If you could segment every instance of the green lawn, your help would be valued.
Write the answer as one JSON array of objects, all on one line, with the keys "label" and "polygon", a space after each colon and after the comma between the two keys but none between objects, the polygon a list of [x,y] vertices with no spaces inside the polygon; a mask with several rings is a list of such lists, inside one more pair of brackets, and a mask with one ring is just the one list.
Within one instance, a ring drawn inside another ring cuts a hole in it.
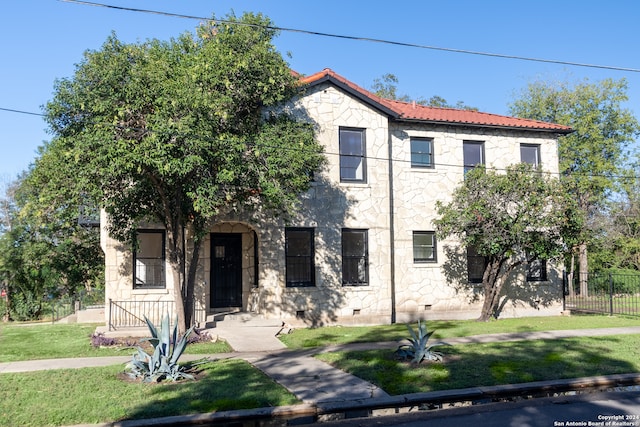
[{"label": "green lawn", "polygon": [[[554,330],[618,327],[627,326],[640,326],[640,317],[630,317],[594,315],[572,315],[574,316],[534,317],[511,319],[502,319],[489,322],[478,322],[473,320],[455,321],[427,321],[427,327],[429,331],[435,330],[432,339],[441,339],[451,337],[459,337],[483,334],[518,332],[528,332]],[[373,342],[396,341],[408,337],[407,327],[403,324],[356,327],[326,327],[311,329],[299,329],[280,338],[289,348],[296,349],[359,342]],[[417,323],[411,325],[415,330]]]},{"label": "green lawn", "polygon": [[238,409],[289,405],[298,403],[295,397],[243,360],[227,360],[208,363],[202,378],[197,381],[188,381],[177,383],[145,384],[128,382],[119,378],[123,366],[44,371],[14,374],[0,374],[0,425],[5,427],[56,426],[106,422],[120,420],[150,418]]},{"label": "green lawn", "polygon": [[[17,324],[0,324],[0,362],[6,362],[58,358],[127,355],[134,354],[130,348],[122,347],[109,347],[97,348],[91,345],[91,336],[95,331],[97,324],[64,324],[54,325],[48,324],[24,326]],[[232,351],[230,347],[223,342],[215,343],[200,343],[187,346],[186,353],[195,354],[209,354]]]},{"label": "green lawn", "polygon": [[[123,369],[122,365],[108,367],[7,374],[0,374],[0,426],[52,426],[134,419],[257,407],[296,404],[296,398],[243,360],[228,360],[208,363],[201,378],[196,382],[168,383],[149,385],[123,381],[119,376]],[[393,360],[393,350],[329,353],[318,357],[378,385],[391,394],[597,375],[636,372],[640,367],[640,335],[622,335],[613,337],[526,341],[439,347],[446,356],[444,363],[413,366]],[[89,341],[96,325],[52,325],[22,326],[7,324],[0,326],[0,361],[123,354],[125,350],[92,348]],[[428,329],[436,331],[434,339],[490,333],[632,326],[640,325],[640,319],[602,316],[573,316],[498,320],[487,324],[470,321],[428,321]],[[406,325],[390,325],[375,327],[332,327],[294,331],[282,339],[291,347],[296,348],[353,342],[397,341],[408,336]],[[230,350],[224,343],[188,345],[187,352],[203,354]]]},{"label": "green lawn", "polygon": [[569,378],[640,372],[640,335],[620,335],[614,336],[476,344],[437,347],[446,356],[443,363],[423,363],[418,366],[394,360],[393,350],[341,352],[319,354],[318,358],[377,385],[392,395],[429,391]]}]

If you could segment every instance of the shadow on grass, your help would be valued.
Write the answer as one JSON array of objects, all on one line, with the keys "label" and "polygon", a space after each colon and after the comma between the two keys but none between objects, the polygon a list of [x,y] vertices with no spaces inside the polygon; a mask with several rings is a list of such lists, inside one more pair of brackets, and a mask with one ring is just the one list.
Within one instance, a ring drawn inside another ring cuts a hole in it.
[{"label": "shadow on grass", "polygon": [[460,345],[437,348],[446,355],[444,363],[424,363],[417,366],[394,360],[393,351],[379,350],[323,354],[318,357],[341,369],[377,385],[391,395],[420,392],[529,382],[637,372],[640,367],[640,335],[593,338],[580,338]]},{"label": "shadow on grass", "polygon": [[240,360],[213,361],[203,366],[195,381],[183,381],[175,383],[166,382],[148,385],[148,403],[139,405],[123,419],[144,419],[171,416],[181,414],[207,413],[230,410],[289,405],[298,403],[295,397],[249,364]]}]

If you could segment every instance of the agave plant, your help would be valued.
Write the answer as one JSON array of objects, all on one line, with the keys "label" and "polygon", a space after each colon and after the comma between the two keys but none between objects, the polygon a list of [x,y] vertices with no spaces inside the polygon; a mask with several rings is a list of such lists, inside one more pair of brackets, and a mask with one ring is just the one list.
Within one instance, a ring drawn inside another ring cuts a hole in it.
[{"label": "agave plant", "polygon": [[153,348],[151,355],[139,346],[137,348],[137,352],[133,356],[131,362],[127,364],[126,368],[130,370],[129,375],[134,378],[140,378],[145,382],[158,382],[164,379],[175,381],[182,379],[193,379],[193,376],[184,371],[183,367],[178,364],[179,359],[187,345],[189,336],[195,327],[191,327],[182,337],[178,338],[177,317],[171,334],[168,314],[163,317],[159,330],[145,315],[145,320],[151,333],[151,337],[144,340],[149,342]]},{"label": "agave plant", "polygon": [[395,352],[396,357],[402,360],[409,360],[414,363],[418,364],[425,360],[432,361],[442,361],[443,357],[441,353],[432,350],[433,347],[446,345],[450,345],[445,342],[437,342],[430,345],[428,342],[431,336],[435,331],[427,332],[426,322],[422,323],[418,320],[418,329],[416,333],[408,324],[407,327],[411,336],[408,340],[409,344],[400,345]]}]

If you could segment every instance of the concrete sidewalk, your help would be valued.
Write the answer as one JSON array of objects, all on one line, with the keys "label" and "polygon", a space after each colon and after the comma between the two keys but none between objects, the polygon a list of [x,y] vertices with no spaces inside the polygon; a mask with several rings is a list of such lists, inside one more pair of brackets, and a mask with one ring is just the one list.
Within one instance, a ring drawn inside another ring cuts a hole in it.
[{"label": "concrete sidewalk", "polygon": [[[307,417],[351,411],[421,405],[429,399],[437,402],[476,398],[490,400],[497,395],[515,396],[537,390],[574,390],[589,386],[616,386],[622,384],[640,384],[640,375],[635,374],[510,385],[396,396],[389,396],[379,388],[359,378],[341,371],[312,357],[317,353],[342,350],[396,349],[398,342],[364,343],[332,346],[305,350],[286,350],[276,337],[277,327],[254,328],[252,333],[249,328],[221,327],[214,334],[229,341],[235,349],[242,348],[246,350],[208,356],[213,360],[240,358],[248,361],[291,392],[304,403],[288,407],[281,407],[159,418],[148,420],[132,420],[94,425],[101,427],[125,426],[136,427],[183,425],[228,421],[228,417],[252,420],[256,418],[297,416]],[[566,338],[572,337],[640,334],[640,326],[632,327],[495,334],[445,339],[451,344],[477,343]],[[64,369],[125,364],[130,360],[130,356],[102,357],[42,360],[0,363],[0,373],[20,372],[51,369]],[[207,356],[186,354],[180,359],[184,361],[196,360]]]},{"label": "concrete sidewalk", "polygon": [[[232,358],[238,358],[246,360],[293,393],[301,401],[314,404],[318,403],[339,402],[385,397],[386,393],[374,385],[337,369],[312,357],[316,353],[342,350],[395,349],[399,343],[393,342],[348,344],[305,350],[286,350],[276,337],[273,328],[257,329],[255,336],[242,337],[239,330],[232,328],[226,329],[226,338],[220,329],[218,335],[232,343],[235,339],[244,343],[251,347],[251,351],[216,354],[208,356],[213,360]],[[632,327],[534,332],[494,334],[445,339],[451,344],[498,342],[525,340],[552,339],[587,336],[599,336],[633,334],[640,334],[640,326]],[[92,357],[65,359],[55,359],[0,363],[0,373],[22,372],[51,369],[62,369],[103,366],[128,363],[130,356],[117,356],[115,357]],[[203,355],[186,355],[180,360],[187,361],[202,359]],[[274,344],[273,340],[277,340],[279,344]]]}]

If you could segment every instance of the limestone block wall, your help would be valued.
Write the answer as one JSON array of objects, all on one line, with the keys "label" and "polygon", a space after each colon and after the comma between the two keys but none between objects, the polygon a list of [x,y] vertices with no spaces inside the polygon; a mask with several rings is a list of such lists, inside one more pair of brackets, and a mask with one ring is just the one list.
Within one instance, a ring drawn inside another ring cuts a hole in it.
[{"label": "limestone block wall", "polygon": [[[433,263],[413,263],[413,231],[434,231],[435,203],[439,200],[447,203],[452,192],[463,180],[463,141],[483,141],[486,166],[501,169],[520,160],[520,144],[539,144],[543,168],[557,174],[558,163],[556,141],[551,134],[389,121],[388,117],[328,83],[311,87],[305,95],[284,108],[316,124],[318,141],[324,146],[328,164],[317,174],[310,190],[302,196],[299,213],[287,222],[258,212],[221,218],[210,232],[242,233],[243,310],[260,313],[267,317],[318,325],[333,323],[350,324],[391,322],[394,308],[397,321],[411,321],[417,318],[473,318],[479,315],[479,305],[471,300],[479,289],[458,284],[454,278],[466,275],[466,260],[455,241],[437,242],[437,260]],[[173,299],[173,282],[167,270],[167,289],[135,290],[132,285],[132,254],[128,249],[109,237],[103,228],[101,240],[106,262],[106,300],[168,301]],[[285,227],[305,227],[314,229],[315,261],[315,287],[286,287]],[[559,273],[550,267],[550,281],[533,286],[516,286],[503,312],[504,316],[554,313],[559,312]],[[369,264],[367,286],[342,286],[342,228],[367,229]],[[366,147],[366,183],[340,182],[339,131],[341,127],[365,129]],[[195,293],[197,312],[210,312],[211,281],[211,245],[208,237],[203,244],[199,259]],[[410,137],[433,138],[435,168],[411,168]],[[512,281],[522,283],[523,270]],[[254,257],[256,239],[258,258]]]},{"label": "limestone block wall", "polygon": [[[314,324],[380,321],[389,321],[391,312],[390,273],[391,258],[388,156],[388,118],[330,84],[316,86],[289,108],[313,119],[318,126],[317,138],[324,146],[328,163],[325,169],[316,175],[311,190],[302,197],[302,205],[298,217],[285,226],[296,227],[312,227],[315,231],[315,267],[316,287],[286,288],[285,278],[284,224],[275,225],[276,230],[261,233],[270,235],[269,248],[262,244],[260,288],[260,306],[262,310],[286,319],[294,319],[303,312],[306,319]],[[369,264],[369,286],[342,286],[341,236],[343,228],[367,229]],[[361,128],[366,130],[366,183],[340,183],[339,133],[340,127]]]},{"label": "limestone block wall", "polygon": [[[165,273],[166,289],[133,289],[133,255],[130,247],[110,237],[107,231],[108,218],[102,210],[101,215],[101,247],[105,255],[105,297],[106,309],[104,314],[106,323],[108,323],[110,314],[108,309],[110,301],[119,302],[124,301],[128,302],[127,308],[133,311],[137,309],[135,305],[137,303],[139,307],[148,307],[150,302],[164,302],[169,303],[174,300],[173,293],[174,286],[173,279],[166,263],[165,266]],[[160,321],[161,313],[154,315],[145,312],[156,323]],[[144,225],[150,229],[159,227],[151,225]],[[165,308],[170,306],[165,304]]]},{"label": "limestone block wall", "polygon": [[[408,320],[420,317],[448,318],[477,317],[480,311],[479,286],[470,286],[467,280],[466,255],[459,253],[459,243],[453,240],[436,241],[437,252],[436,263],[413,263],[413,231],[435,231],[433,221],[437,218],[436,201],[448,202],[454,189],[463,182],[463,141],[482,141],[484,145],[484,156],[487,167],[503,170],[509,165],[520,162],[520,144],[535,144],[540,146],[541,164],[545,170],[553,174],[558,174],[558,164],[556,140],[548,135],[502,130],[488,130],[454,127],[419,125],[409,126],[394,124],[390,130],[393,152],[394,213],[397,311],[399,320]],[[524,268],[512,279],[514,295],[510,295],[502,316],[514,316],[518,314],[557,314],[561,309],[561,278],[555,266],[549,265],[549,281],[524,287]],[[412,137],[432,138],[435,162],[434,168],[411,168],[410,141]],[[531,289],[540,296],[531,295]]]}]

